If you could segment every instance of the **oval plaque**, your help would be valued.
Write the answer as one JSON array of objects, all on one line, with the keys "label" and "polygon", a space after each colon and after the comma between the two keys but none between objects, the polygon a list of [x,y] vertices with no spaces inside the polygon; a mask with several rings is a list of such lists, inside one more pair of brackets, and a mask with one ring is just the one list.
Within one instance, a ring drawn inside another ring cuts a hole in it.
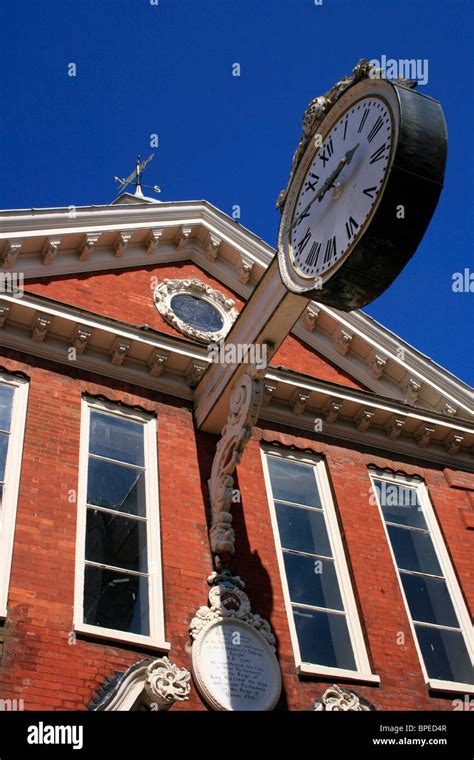
[{"label": "oval plaque", "polygon": [[232,617],[209,622],[200,632],[193,644],[192,651],[192,665],[193,675],[197,686],[202,695],[212,708],[223,711],[268,711],[274,708],[279,698],[281,689],[281,674],[279,664],[272,648],[259,632],[246,622]]}]

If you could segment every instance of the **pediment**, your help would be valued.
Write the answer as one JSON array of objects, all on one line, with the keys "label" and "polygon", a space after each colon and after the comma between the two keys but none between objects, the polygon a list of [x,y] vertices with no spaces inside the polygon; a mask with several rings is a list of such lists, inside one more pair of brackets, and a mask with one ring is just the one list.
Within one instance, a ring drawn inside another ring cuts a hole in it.
[{"label": "pediment", "polygon": [[[232,291],[243,305],[249,298],[274,256],[276,251],[257,236],[205,201],[151,203],[131,195],[129,204],[123,196],[115,205],[27,211],[1,212],[0,260],[4,263],[0,271],[5,276],[23,275],[27,291],[29,282],[103,272],[115,272],[158,265],[180,265],[190,261],[217,283]],[[386,398],[434,411],[448,417],[469,419],[472,415],[472,391],[467,385],[359,310],[348,315],[312,301],[293,328],[292,335],[311,351],[322,357],[361,387]]]}]

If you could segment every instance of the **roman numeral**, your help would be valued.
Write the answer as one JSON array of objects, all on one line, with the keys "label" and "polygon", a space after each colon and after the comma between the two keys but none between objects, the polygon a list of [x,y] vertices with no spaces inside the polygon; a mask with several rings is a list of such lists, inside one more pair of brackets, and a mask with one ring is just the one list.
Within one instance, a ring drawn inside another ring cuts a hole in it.
[{"label": "roman numeral", "polygon": [[310,216],[310,212],[308,209],[308,211],[300,216],[297,221],[296,226],[297,227],[300,225],[303,219]]},{"label": "roman numeral", "polygon": [[358,133],[362,133],[361,132],[364,126],[370,111],[370,107],[369,109],[365,109],[364,113],[361,120],[358,130]]},{"label": "roman numeral", "polygon": [[327,162],[328,162],[330,157],[332,156],[333,152],[332,138],[330,138],[326,146],[322,152],[319,157],[323,162],[323,168]]},{"label": "roman numeral", "polygon": [[380,130],[383,124],[383,120],[381,116],[378,116],[378,117],[372,128],[368,134],[367,137],[369,143],[371,143]]},{"label": "roman numeral", "polygon": [[350,217],[348,221],[347,223],[346,221],[346,231],[349,239],[354,235],[356,231],[359,227],[359,224],[352,218],[354,217]]},{"label": "roman numeral", "polygon": [[321,248],[321,242],[313,242],[309,251],[306,261],[306,265],[309,267],[313,267],[315,264],[320,252]]},{"label": "roman numeral", "polygon": [[386,149],[386,144],[384,143],[371,155],[369,164],[372,164],[384,158],[384,154]]},{"label": "roman numeral", "polygon": [[319,176],[314,174],[315,173],[311,173],[310,172],[309,177],[313,178],[314,181],[312,181],[308,178],[305,183],[303,193],[307,191],[308,190],[315,191],[316,185],[319,180]]},{"label": "roman numeral", "polygon": [[375,197],[376,189],[378,189],[374,186],[375,187],[370,187],[363,190],[363,193],[372,199]]},{"label": "roman numeral", "polygon": [[334,236],[327,241],[325,253],[323,263],[326,264],[330,261],[331,257],[337,255],[336,246],[336,237]]},{"label": "roman numeral", "polygon": [[348,121],[348,117],[346,116],[344,127],[343,140],[347,139],[346,138],[346,136]]},{"label": "roman numeral", "polygon": [[300,256],[305,247],[309,241],[311,237],[311,232],[309,226],[305,234],[302,239],[301,239],[297,245],[298,252],[297,256]]}]

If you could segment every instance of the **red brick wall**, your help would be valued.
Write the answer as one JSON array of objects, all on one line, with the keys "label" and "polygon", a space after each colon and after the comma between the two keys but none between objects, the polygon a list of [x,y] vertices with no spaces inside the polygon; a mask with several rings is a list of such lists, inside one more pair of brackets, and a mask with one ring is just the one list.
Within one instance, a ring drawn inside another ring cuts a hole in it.
[{"label": "red brick wall", "polygon": [[[195,432],[191,404],[2,348],[0,366],[9,371],[22,371],[31,378],[9,600],[9,617],[0,632],[0,698],[24,699],[26,709],[83,709],[105,677],[151,654],[149,650],[81,637],[71,644],[76,532],[76,504],[68,501],[68,491],[77,489],[81,394],[102,394],[110,400],[139,406],[157,414],[166,638],[171,644],[170,658],[181,666],[190,668],[188,626],[197,608],[207,602],[207,577],[212,569],[207,533],[207,484],[217,437]],[[380,687],[351,685],[380,709],[451,709],[451,698],[433,698],[427,694],[378,510],[369,505],[367,465],[371,463],[421,475],[425,480],[467,603],[474,607],[474,581],[470,564],[473,553],[473,532],[466,529],[463,513],[469,504],[464,481],[453,480],[453,472],[400,460],[384,459],[348,446],[331,443],[316,435],[306,439],[285,433],[256,430],[237,471],[243,504],[234,506],[237,541],[237,571],[245,578],[253,610],[269,618],[276,634],[284,686],[281,708],[308,710],[332,680],[296,677],[259,452],[261,437],[324,453],[342,527],[354,588],[373,669],[381,678]],[[174,333],[157,312],[151,298],[150,277],[198,277],[218,287],[242,305],[237,297],[192,264],[89,275],[29,283],[28,290],[114,317]],[[278,362],[345,385],[357,384],[290,336],[277,354]],[[194,687],[190,701],[172,709],[206,709]],[[405,632],[405,646],[396,645],[398,632]]]},{"label": "red brick wall", "polygon": [[[189,262],[184,262],[176,265],[151,266],[143,268],[116,270],[108,272],[90,272],[74,277],[68,276],[27,282],[27,291],[48,297],[57,301],[80,307],[113,318],[139,325],[147,324],[151,327],[171,335],[183,336],[160,315],[153,302],[152,293],[157,284],[166,278],[174,279],[185,278],[197,278],[216,288],[235,301],[235,308],[240,312],[245,304],[240,297],[195,265]],[[272,359],[272,365],[286,365],[297,371],[354,388],[365,389],[362,385],[334,365],[307,347],[302,341],[289,336]]]},{"label": "red brick wall", "polygon": [[[395,710],[451,710],[454,696],[439,698],[430,696],[425,685],[389,548],[377,507],[369,504],[370,483],[367,470],[369,464],[387,467],[410,474],[418,474],[424,478],[466,601],[472,612],[474,605],[474,580],[472,574],[472,558],[474,550],[474,533],[465,529],[459,510],[463,505],[463,495],[450,490],[441,469],[424,468],[403,460],[378,457],[343,445],[338,446],[325,442],[320,436],[318,441],[284,433],[255,429],[238,470],[238,481],[242,496],[242,510],[236,510],[237,544],[239,571],[247,582],[247,589],[255,611],[269,618],[278,640],[286,702],[289,709],[310,709],[333,679],[297,678],[272,529],[263,477],[260,452],[261,440],[321,453],[325,458],[335,501],[372,670],[381,680],[380,686],[365,686],[347,681],[347,685],[375,704],[378,709]],[[405,644],[401,646],[396,642],[400,632],[404,633]]]},{"label": "red brick wall", "polygon": [[[107,676],[125,669],[138,660],[151,655],[148,650],[77,638],[74,645],[69,644],[73,623],[73,601],[76,529],[76,504],[68,502],[68,491],[77,489],[81,402],[81,393],[102,394],[111,400],[139,406],[157,414],[166,635],[172,646],[170,657],[180,665],[188,666],[188,627],[193,612],[206,601],[206,578],[212,568],[207,537],[207,525],[191,407],[184,402],[177,402],[146,391],[139,393],[131,387],[73,370],[69,371],[30,357],[18,362],[13,351],[1,351],[0,365],[4,370],[25,372],[30,377],[30,386],[9,598],[7,623],[0,635],[4,640],[3,656],[0,660],[0,698],[24,699],[26,709],[81,709],[88,704],[95,690]],[[194,688],[186,708],[203,709]],[[213,442],[206,441],[205,448],[212,449]]]},{"label": "red brick wall", "polygon": [[[125,668],[150,652],[84,637],[71,644],[76,526],[76,505],[68,501],[68,490],[77,488],[81,393],[103,394],[109,399],[143,407],[157,414],[166,635],[172,646],[170,657],[180,665],[189,667],[188,625],[197,607],[206,603],[208,589],[205,580],[211,569],[206,517],[207,483],[216,437],[195,432],[190,405],[71,369],[65,370],[43,361],[4,351],[0,365],[10,371],[24,371],[31,379],[9,601],[9,616],[3,633],[4,647],[0,667],[0,697],[24,699],[26,709],[81,709],[89,702],[94,691],[109,674]],[[254,611],[268,617],[277,635],[284,690],[281,707],[309,710],[327,683],[318,678],[301,680],[296,676],[259,454],[260,437],[310,448],[325,455],[341,522],[358,605],[374,671],[381,677],[380,687],[351,685],[380,709],[451,709],[451,699],[431,698],[427,693],[381,522],[376,508],[368,504],[367,464],[373,463],[420,474],[425,479],[464,593],[472,608],[474,589],[468,560],[472,555],[472,532],[466,530],[459,514],[463,492],[449,487],[442,470],[380,458],[343,446],[257,429],[238,469],[238,484],[242,494],[242,506],[234,505],[237,540],[237,569],[245,579]],[[190,701],[173,709],[205,709],[194,687]],[[405,632],[406,646],[396,645],[398,632]]]}]

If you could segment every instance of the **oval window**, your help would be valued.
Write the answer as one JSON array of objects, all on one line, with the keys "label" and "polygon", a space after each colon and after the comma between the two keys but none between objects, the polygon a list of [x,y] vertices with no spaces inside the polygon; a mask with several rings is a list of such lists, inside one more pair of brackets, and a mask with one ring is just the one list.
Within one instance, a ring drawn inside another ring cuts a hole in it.
[{"label": "oval window", "polygon": [[206,300],[189,294],[176,294],[171,300],[170,307],[178,318],[193,328],[204,332],[213,333],[222,330],[224,323],[223,318],[218,310],[210,303]]}]

